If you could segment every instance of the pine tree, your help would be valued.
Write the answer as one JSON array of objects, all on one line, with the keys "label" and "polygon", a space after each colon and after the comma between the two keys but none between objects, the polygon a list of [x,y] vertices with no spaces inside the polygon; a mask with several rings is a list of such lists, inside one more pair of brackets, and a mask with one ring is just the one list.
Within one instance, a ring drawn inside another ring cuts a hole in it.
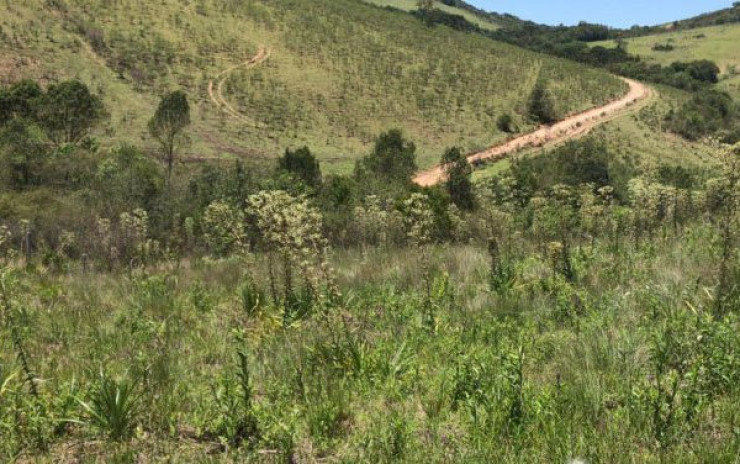
[{"label": "pine tree", "polygon": [[543,80],[538,80],[533,89],[530,95],[527,108],[529,117],[533,122],[543,124],[553,124],[557,119],[553,104],[549,93]]},{"label": "pine tree", "polygon": [[442,158],[442,163],[447,175],[447,179],[445,186],[450,196],[453,203],[462,210],[468,211],[474,209],[474,197],[471,179],[472,169],[466,158],[457,147],[446,150]]}]

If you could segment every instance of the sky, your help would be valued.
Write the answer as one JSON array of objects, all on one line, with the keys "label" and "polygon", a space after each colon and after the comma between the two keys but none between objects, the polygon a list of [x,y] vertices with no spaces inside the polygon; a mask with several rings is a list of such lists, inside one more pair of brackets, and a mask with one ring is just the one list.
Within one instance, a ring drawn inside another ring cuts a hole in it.
[{"label": "sky", "polygon": [[626,28],[636,25],[657,25],[732,6],[733,0],[466,0],[470,3],[482,9],[499,13],[510,13],[525,19],[541,23],[554,25],[561,24],[572,25],[582,20],[622,28]]}]

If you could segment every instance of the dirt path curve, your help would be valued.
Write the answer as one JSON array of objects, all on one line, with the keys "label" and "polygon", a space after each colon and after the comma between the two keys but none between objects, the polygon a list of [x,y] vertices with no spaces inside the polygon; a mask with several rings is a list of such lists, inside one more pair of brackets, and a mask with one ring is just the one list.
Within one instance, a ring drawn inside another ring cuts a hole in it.
[{"label": "dirt path curve", "polygon": [[258,124],[232,106],[223,96],[223,86],[229,74],[234,71],[240,68],[250,69],[255,67],[266,61],[270,56],[270,50],[261,45],[256,55],[245,62],[231,67],[223,71],[216,76],[214,80],[210,80],[208,86],[208,93],[210,98],[215,105],[224,112],[233,118],[250,125],[257,126]]},{"label": "dirt path curve", "polygon": [[[535,131],[508,141],[467,157],[468,161],[472,164],[483,161],[499,159],[519,150],[528,148],[537,147],[547,144],[555,144],[581,136],[601,124],[611,119],[623,111],[641,101],[654,96],[654,91],[649,87],[639,82],[626,78],[622,78],[629,86],[629,90],[626,95],[603,106],[594,108],[568,117],[552,126],[542,126]],[[430,186],[435,185],[445,180],[444,166],[438,165],[415,176],[414,182],[422,186]]]}]

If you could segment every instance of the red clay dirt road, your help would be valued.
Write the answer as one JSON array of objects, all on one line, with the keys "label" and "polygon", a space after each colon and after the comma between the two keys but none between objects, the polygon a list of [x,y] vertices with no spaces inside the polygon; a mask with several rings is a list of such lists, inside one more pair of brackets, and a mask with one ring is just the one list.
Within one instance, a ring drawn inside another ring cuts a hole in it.
[{"label": "red clay dirt road", "polygon": [[[622,78],[629,86],[629,92],[624,96],[603,106],[594,108],[568,117],[552,126],[543,126],[535,131],[492,147],[482,152],[468,156],[467,160],[472,164],[477,162],[494,160],[503,158],[512,153],[526,148],[537,147],[547,144],[555,144],[578,137],[587,133],[595,127],[609,120],[617,114],[643,100],[653,96],[653,89],[639,82],[626,78]],[[414,182],[421,186],[430,186],[435,185],[445,180],[444,166],[438,165],[415,176]]]}]

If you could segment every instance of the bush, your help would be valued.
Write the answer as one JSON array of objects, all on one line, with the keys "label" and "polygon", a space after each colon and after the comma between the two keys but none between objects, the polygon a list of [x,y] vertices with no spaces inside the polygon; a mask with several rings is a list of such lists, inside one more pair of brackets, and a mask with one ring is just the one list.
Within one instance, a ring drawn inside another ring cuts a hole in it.
[{"label": "bush", "polygon": [[666,120],[669,130],[689,140],[698,140],[704,137],[715,134],[723,130],[731,130],[734,122],[738,116],[731,97],[727,93],[711,89],[707,89],[695,94],[693,98],[677,111],[671,110],[666,117]]},{"label": "bush", "polygon": [[320,186],[322,177],[319,163],[311,152],[307,147],[303,147],[294,151],[286,150],[283,156],[278,159],[278,170],[286,171],[293,174],[307,185],[311,187],[316,188]]},{"label": "bush", "polygon": [[512,133],[516,132],[516,127],[513,119],[511,115],[506,112],[498,117],[497,122],[497,126],[500,131],[507,133]]}]

